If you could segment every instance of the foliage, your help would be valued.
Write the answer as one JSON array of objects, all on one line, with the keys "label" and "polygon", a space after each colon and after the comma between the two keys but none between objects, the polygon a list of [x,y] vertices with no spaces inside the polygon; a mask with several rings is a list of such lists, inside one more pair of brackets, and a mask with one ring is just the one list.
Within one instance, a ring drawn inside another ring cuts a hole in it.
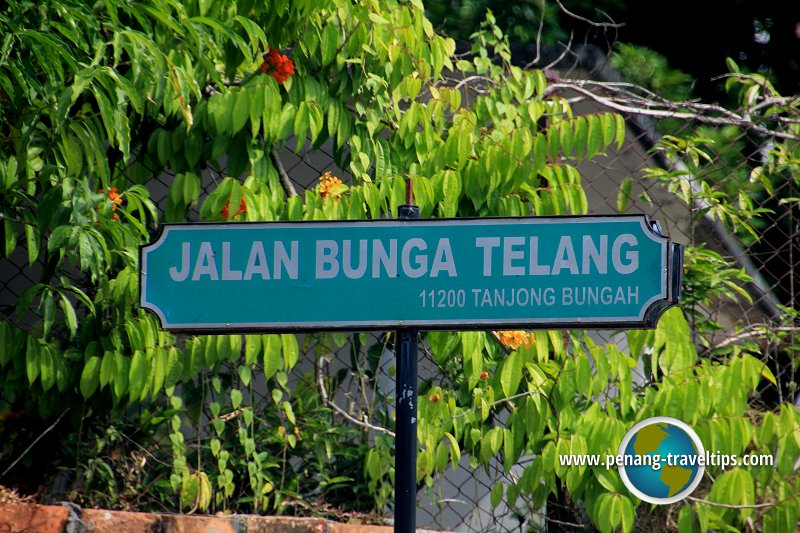
[{"label": "foliage", "polygon": [[713,143],[712,139],[690,136],[681,138],[666,134],[659,142],[656,149],[664,152],[668,160],[676,163],[674,169],[654,168],[646,169],[646,176],[664,181],[669,191],[673,193],[692,209],[693,215],[698,217],[707,215],[735,231],[754,239],[758,239],[758,235],[750,222],[770,210],[756,206],[749,190],[734,187],[729,191],[724,189],[723,183],[713,179],[715,175],[713,171],[709,172],[702,164],[715,161],[704,147]]},{"label": "foliage", "polygon": [[691,77],[682,71],[673,69],[668,66],[667,58],[660,54],[644,47],[631,44],[617,43],[616,48],[611,57],[611,64],[620,74],[624,79],[641,87],[646,88],[663,97],[677,101],[687,100],[691,94]]},{"label": "foliage", "polygon": [[[582,24],[577,17],[581,17],[602,22],[610,22],[609,13],[618,11],[624,6],[621,0],[606,0],[599,2],[589,2],[585,0],[564,0],[559,3],[551,0],[526,0],[515,2],[491,0],[457,0],[445,2],[429,2],[425,11],[436,27],[448,35],[463,39],[469,38],[471,33],[487,16],[488,11],[496,17],[498,27],[515,42],[532,43],[538,40],[547,44],[553,44],[560,41],[565,43],[570,40],[570,32],[578,29],[586,33],[591,26]],[[563,14],[565,10],[576,15],[573,19]],[[584,34],[579,34],[576,40],[580,40]]]},{"label": "foliage", "polygon": [[[422,217],[584,214],[588,206],[577,165],[623,143],[626,123],[614,113],[576,115],[565,98],[547,96],[544,73],[512,66],[507,38],[490,16],[475,37],[471,56],[454,57],[455,41],[436,34],[419,1],[275,1],[45,2],[12,2],[0,12],[3,44],[0,54],[0,185],[5,259],[19,248],[30,265],[42,264],[42,277],[16,302],[16,312],[38,316],[36,324],[23,330],[10,315],[0,325],[1,409],[51,421],[64,405],[83,406],[70,413],[71,444],[98,441],[96,453],[87,459],[68,445],[59,448],[53,463],[79,464],[78,473],[104,497],[91,500],[112,506],[123,482],[104,457],[97,428],[134,413],[149,424],[141,440],[169,441],[169,470],[156,469],[152,503],[183,510],[319,514],[328,502],[358,510],[383,510],[392,493],[392,439],[341,425],[317,394],[317,377],[299,371],[300,345],[293,334],[180,337],[158,329],[157,320],[137,307],[137,249],[154,236],[161,214],[148,190],[162,179],[170,182],[163,214],[168,221],[374,219],[393,216],[405,199],[405,178],[412,178]],[[753,352],[738,347],[712,360],[699,358],[681,309],[664,314],[655,332],[628,332],[628,352],[576,332],[537,331],[511,349],[484,332],[432,333],[425,336],[441,372],[420,391],[418,482],[427,485],[467,453],[474,468],[499,458],[507,472],[522,463],[522,475],[510,485],[492,488],[492,501],[532,514],[558,493],[578,503],[600,531],[632,530],[636,516],[650,512],[625,490],[616,471],[564,467],[557,459],[565,453],[610,453],[633,422],[658,414],[684,419],[722,453],[776,453],[776,467],[713,472],[702,497],[724,505],[767,503],[766,507],[733,509],[696,501],[682,508],[680,522],[700,529],[741,527],[755,519],[768,531],[791,531],[800,513],[794,466],[800,444],[800,417],[791,403],[753,413],[748,404],[761,382],[776,379]],[[324,360],[335,347],[351,346],[352,367],[326,379],[332,395],[346,379],[357,381],[368,398],[370,420],[389,427],[392,418],[377,388],[385,339],[369,347],[361,335],[314,336],[304,348]],[[348,186],[330,175],[300,197],[282,182],[278,147],[315,150],[329,142],[338,165],[353,176]],[[745,228],[759,211],[746,203],[737,209],[707,183],[699,191],[715,216]],[[689,262],[699,296],[735,293],[736,271],[713,278],[700,262]],[[697,167],[705,156],[700,139],[669,138],[664,146]],[[694,199],[680,172],[663,175],[677,193]],[[642,363],[651,379],[634,387],[632,370]],[[265,51],[277,51],[263,69]]]}]

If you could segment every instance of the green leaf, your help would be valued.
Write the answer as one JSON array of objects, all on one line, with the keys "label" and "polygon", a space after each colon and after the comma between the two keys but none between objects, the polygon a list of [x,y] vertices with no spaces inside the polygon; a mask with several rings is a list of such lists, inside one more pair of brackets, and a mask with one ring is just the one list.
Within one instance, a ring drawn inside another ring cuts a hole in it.
[{"label": "green leaf", "polygon": [[452,465],[453,471],[455,471],[458,469],[458,465],[461,459],[461,451],[458,443],[454,436],[450,432],[445,432],[445,436],[450,442],[450,457]]},{"label": "green leaf", "polygon": [[628,208],[632,200],[632,192],[633,180],[629,175],[628,177],[624,178],[620,186],[617,196],[617,211],[621,213],[625,212]]},{"label": "green leaf", "polygon": [[121,399],[122,397],[128,389],[129,381],[129,375],[131,362],[130,358],[124,356],[118,352],[114,352],[114,369],[113,390],[117,399]]},{"label": "green leaf", "polygon": [[252,90],[249,100],[249,116],[251,124],[251,133],[252,137],[257,137],[260,129],[266,101],[265,90],[266,90],[264,85],[257,85]]},{"label": "green leaf", "polygon": [[331,102],[328,108],[327,120],[328,136],[332,137],[337,134],[340,118],[341,120],[342,109],[341,105],[337,102]]},{"label": "green leaf", "polygon": [[653,332],[645,330],[631,330],[627,332],[627,338],[630,355],[635,358],[639,358],[642,354],[645,346],[651,346],[653,343]]},{"label": "green leaf", "polygon": [[617,131],[617,124],[615,118],[617,115],[610,113],[606,113],[599,115],[603,126],[603,133],[602,137],[603,141],[603,147],[606,148],[614,141]]},{"label": "green leaf", "polygon": [[55,356],[51,347],[45,344],[40,347],[39,361],[40,365],[40,379],[42,386],[45,391],[49,390],[55,383],[56,373],[56,365]]},{"label": "green leaf", "polygon": [[242,382],[245,386],[249,386],[252,378],[252,371],[250,367],[246,365],[241,365],[237,367],[237,372]]},{"label": "green leaf", "polygon": [[691,533],[698,531],[694,519],[694,514],[691,505],[685,504],[682,505],[678,515],[678,531],[682,532]]},{"label": "green leaf", "polygon": [[623,533],[630,533],[633,529],[635,517],[635,511],[632,501],[627,497],[620,494],[615,494],[615,502],[613,506],[617,515],[619,517],[619,521],[615,523],[612,521],[613,526],[620,525]]},{"label": "green leaf", "polygon": [[575,362],[576,376],[575,380],[577,388],[577,392],[580,394],[584,394],[591,397],[591,364],[585,354],[580,353],[575,355]]},{"label": "green leaf", "polygon": [[442,190],[444,210],[443,216],[452,218],[456,216],[461,193],[461,182],[457,173],[451,170],[445,170],[442,175]]},{"label": "green leaf", "polygon": [[305,102],[300,102],[294,118],[294,133],[297,144],[297,153],[301,150],[305,142],[309,126],[309,113],[308,104]]},{"label": "green leaf", "polygon": [[499,505],[502,500],[504,493],[504,483],[501,481],[496,483],[491,487],[490,498],[490,502],[493,509],[494,509]]},{"label": "green leaf", "polygon": [[376,448],[370,448],[367,453],[365,464],[365,471],[369,479],[376,481],[380,479],[382,470],[381,465],[382,461],[379,452]]},{"label": "green leaf", "polygon": [[763,523],[763,531],[768,532],[783,532],[790,533],[796,531],[797,524],[800,519],[800,506],[796,500],[781,503],[768,510],[764,516]]},{"label": "green leaf", "polygon": [[99,379],[101,388],[102,388],[112,382],[115,369],[115,362],[114,352],[106,351],[102,359]]},{"label": "green leaf", "polygon": [[589,127],[588,131],[587,148],[587,157],[594,157],[599,153],[602,145],[603,137],[603,127],[602,120],[597,115],[590,115],[588,118]]},{"label": "green leaf", "polygon": [[245,362],[248,366],[256,363],[261,352],[262,346],[262,339],[261,335],[245,335]]},{"label": "green leaf", "polygon": [[484,434],[481,443],[481,456],[487,459],[497,454],[501,448],[503,443],[503,427],[494,427]]},{"label": "green leaf", "polygon": [[299,354],[299,347],[295,334],[282,334],[281,337],[284,365],[284,370],[287,372],[295,366],[298,360]]},{"label": "green leaf", "polygon": [[165,381],[167,372],[168,356],[168,352],[166,348],[160,346],[155,349],[153,357],[151,359],[151,370],[149,380],[151,383],[150,392],[151,390],[151,398],[155,398],[157,394],[161,391]]},{"label": "green leaf", "polygon": [[231,405],[234,410],[238,409],[242,402],[242,393],[239,389],[234,389],[230,391]]},{"label": "green leaf", "polygon": [[287,418],[292,424],[292,425],[296,425],[296,418],[291,404],[287,401],[283,401],[282,406]]},{"label": "green leaf", "polygon": [[482,352],[483,342],[483,334],[479,332],[465,332],[460,334],[461,336],[463,351],[464,370],[468,380],[468,386],[471,390],[477,384],[480,378],[480,374],[483,369],[483,356]]},{"label": "green leaf", "polygon": [[41,304],[43,316],[43,337],[47,336],[55,320],[55,303],[53,295],[50,290],[45,290],[43,295]]},{"label": "green leaf", "polygon": [[381,215],[381,194],[375,183],[366,183],[362,186],[365,200],[369,209],[370,218],[375,219],[379,219]]},{"label": "green leaf", "polygon": [[596,468],[591,470],[601,486],[610,492],[619,492],[625,490],[620,477],[616,470],[610,470],[603,468]]},{"label": "green leaf", "polygon": [[38,228],[30,224],[25,224],[25,229],[26,243],[28,251],[28,262],[31,267],[35,264],[39,255],[40,237]]},{"label": "green leaf", "polygon": [[161,165],[169,166],[172,154],[172,148],[170,134],[164,130],[157,130],[156,134],[156,145],[158,160]]},{"label": "green leaf", "polygon": [[229,27],[217,20],[209,17],[201,16],[196,16],[188,19],[188,22],[205,25],[217,31],[234,43],[245,57],[249,56],[251,52],[245,41]]},{"label": "green leaf", "polygon": [[182,200],[184,204],[189,205],[197,201],[201,193],[201,184],[199,176],[193,173],[188,172],[183,175],[182,188]]},{"label": "green leaf", "polygon": [[312,144],[316,143],[319,135],[325,127],[325,118],[320,107],[313,101],[309,106],[309,127]]},{"label": "green leaf", "polygon": [[77,329],[77,317],[74,309],[71,302],[62,294],[60,298],[59,303],[63,313],[64,317],[66,323],[70,333],[70,337],[75,336]]},{"label": "green leaf", "polygon": [[688,324],[681,309],[677,307],[673,307],[665,312],[660,319],[655,332],[654,351],[659,354],[658,364],[666,376],[672,373],[688,371],[697,363],[697,353]]},{"label": "green leaf", "polygon": [[39,375],[40,371],[40,353],[41,349],[39,340],[31,336],[28,335],[26,345],[26,359],[25,363],[26,367],[26,374],[30,385],[34,385],[33,384]]},{"label": "green leaf", "polygon": [[232,118],[231,93],[216,93],[209,98],[208,105],[208,114],[216,130],[217,134],[223,134],[228,133],[231,128]]},{"label": "green leaf", "polygon": [[179,351],[174,346],[169,348],[166,361],[166,372],[164,382],[164,387],[168,389],[176,385],[181,379],[183,372],[183,358]]},{"label": "green leaf", "polygon": [[233,134],[237,133],[243,128],[250,116],[250,102],[249,91],[245,90],[240,90],[233,93],[234,102],[231,125]]},{"label": "green leaf", "polygon": [[516,393],[522,376],[523,357],[520,351],[514,351],[503,361],[500,373],[500,379],[501,387],[505,397],[509,397]]},{"label": "green leaf", "polygon": [[390,23],[387,19],[376,13],[369,13],[369,19],[376,24],[382,25]]},{"label": "green leaf", "polygon": [[618,151],[622,149],[625,140],[626,126],[625,120],[623,116],[619,114],[614,114],[615,120],[616,130],[615,135],[617,142],[617,149]]},{"label": "green leaf", "polygon": [[140,351],[136,351],[131,359],[128,378],[129,388],[129,398],[131,402],[139,401],[147,392],[148,378],[150,374],[150,364],[144,352]]},{"label": "green leaf", "polygon": [[[256,52],[267,44],[268,40],[264,31],[261,27],[252,20],[238,14],[234,19],[235,21],[240,23],[247,33],[252,52]],[[205,16],[205,11],[200,14]],[[201,0],[201,4],[204,2]]]},{"label": "green leaf", "polygon": [[281,335],[270,334],[262,336],[262,340],[264,348],[264,375],[267,380],[271,378],[281,367],[282,362],[281,355]]},{"label": "green leaf", "polygon": [[[322,66],[328,66],[335,57],[339,44],[339,36],[340,30],[333,22],[329,22],[325,27],[322,33],[321,43],[321,60]],[[331,133],[335,132],[335,128]]]},{"label": "green leaf", "polygon": [[99,379],[101,367],[101,357],[93,356],[87,360],[81,375],[79,387],[84,399],[88,399],[96,390],[99,385]]}]

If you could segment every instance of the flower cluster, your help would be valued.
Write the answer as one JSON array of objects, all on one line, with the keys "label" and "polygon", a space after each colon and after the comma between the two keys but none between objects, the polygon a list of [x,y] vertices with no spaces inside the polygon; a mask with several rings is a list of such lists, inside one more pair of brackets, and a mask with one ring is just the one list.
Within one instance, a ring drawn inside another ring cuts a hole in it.
[{"label": "flower cluster", "polygon": [[234,218],[246,212],[247,208],[244,197],[241,197],[240,202],[239,209],[234,213],[232,217],[230,215],[230,206],[229,208],[230,201],[230,197],[221,211],[220,216],[225,219]]},{"label": "flower cluster", "polygon": [[[116,211],[118,206],[122,205],[123,200],[116,187],[110,187],[107,194],[108,199],[111,201],[111,206],[112,212]],[[113,213],[112,220],[119,220],[119,216],[117,213]],[[105,192],[101,187],[98,192],[102,194]]]},{"label": "flower cluster", "polygon": [[269,49],[263,56],[263,62],[260,68],[260,71],[269,75],[276,79],[277,83],[282,85],[288,79],[295,74],[295,68],[291,59],[288,56],[280,54],[276,49]]},{"label": "flower cluster", "polygon": [[337,201],[346,188],[340,179],[332,175],[331,171],[327,171],[319,178],[320,182],[317,188],[321,198],[324,199],[329,197]]},{"label": "flower cluster", "polygon": [[497,332],[498,337],[503,345],[512,350],[516,350],[521,346],[529,347],[533,345],[533,338],[530,332],[519,330],[513,331],[501,331]]}]

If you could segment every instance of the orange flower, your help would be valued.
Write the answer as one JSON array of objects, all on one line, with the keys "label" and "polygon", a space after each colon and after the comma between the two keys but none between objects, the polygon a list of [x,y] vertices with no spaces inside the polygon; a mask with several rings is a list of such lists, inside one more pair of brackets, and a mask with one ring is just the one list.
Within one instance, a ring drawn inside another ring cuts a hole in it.
[{"label": "orange flower", "polygon": [[239,209],[234,213],[233,217],[230,216],[229,210],[230,198],[226,203],[220,213],[220,216],[225,219],[234,218],[247,211],[247,208],[244,197],[241,197]]},{"label": "orange flower", "polygon": [[320,182],[317,188],[321,198],[324,199],[329,197],[335,200],[339,199],[345,187],[340,179],[332,175],[331,171],[327,171],[319,178]]},{"label": "orange flower", "polygon": [[[122,205],[123,200],[116,187],[110,187],[107,196],[111,203],[111,208],[112,212],[116,211],[118,206]],[[113,213],[112,220],[118,221],[120,216],[116,213]],[[104,190],[102,187],[98,192],[102,194],[106,192]]]},{"label": "orange flower", "polygon": [[521,346],[529,347],[533,345],[533,338],[530,332],[519,330],[514,331],[501,331],[497,332],[498,337],[503,345],[513,350],[517,349]]},{"label": "orange flower", "polygon": [[281,55],[276,49],[272,49],[263,54],[263,62],[260,68],[261,73],[266,73],[274,78],[281,85],[292,76],[295,74],[295,68],[291,59],[285,55]]},{"label": "orange flower", "polygon": [[[116,210],[118,205],[121,205],[123,201],[116,187],[111,187],[108,192],[107,196],[112,203],[112,211]],[[106,191],[102,188],[98,192],[102,194]]]}]

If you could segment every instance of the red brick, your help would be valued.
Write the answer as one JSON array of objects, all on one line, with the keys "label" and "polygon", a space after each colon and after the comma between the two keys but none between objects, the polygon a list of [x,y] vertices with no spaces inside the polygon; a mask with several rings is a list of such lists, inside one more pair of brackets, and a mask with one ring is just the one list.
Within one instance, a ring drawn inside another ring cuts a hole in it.
[{"label": "red brick", "polygon": [[225,518],[206,516],[180,515],[162,515],[162,531],[165,533],[241,533],[235,522],[237,517]]},{"label": "red brick", "polygon": [[[393,527],[336,523],[319,518],[267,517],[248,515],[235,515],[226,517],[168,514],[156,514],[90,509],[81,509],[81,520],[88,532],[95,533],[369,533],[393,533]],[[63,533],[68,522],[69,510],[63,506],[46,506],[24,503],[0,503],[0,533],[8,531],[22,531],[36,533]],[[417,533],[426,533],[421,529]]]},{"label": "red brick", "polygon": [[329,524],[326,520],[319,518],[270,517],[264,516],[253,516],[249,515],[244,518],[247,529],[247,533],[330,533],[331,531]]},{"label": "red brick", "polygon": [[331,533],[393,533],[393,528],[388,526],[367,525],[357,524],[350,524],[332,523]]},{"label": "red brick", "polygon": [[29,531],[39,533],[63,533],[66,525],[69,512],[66,507],[56,506],[46,506],[22,503],[5,503],[0,506],[0,531]]},{"label": "red brick", "polygon": [[95,533],[151,533],[155,531],[160,531],[162,516],[154,514],[117,511],[111,511],[99,509],[83,509],[81,512],[81,518],[88,531]]}]

